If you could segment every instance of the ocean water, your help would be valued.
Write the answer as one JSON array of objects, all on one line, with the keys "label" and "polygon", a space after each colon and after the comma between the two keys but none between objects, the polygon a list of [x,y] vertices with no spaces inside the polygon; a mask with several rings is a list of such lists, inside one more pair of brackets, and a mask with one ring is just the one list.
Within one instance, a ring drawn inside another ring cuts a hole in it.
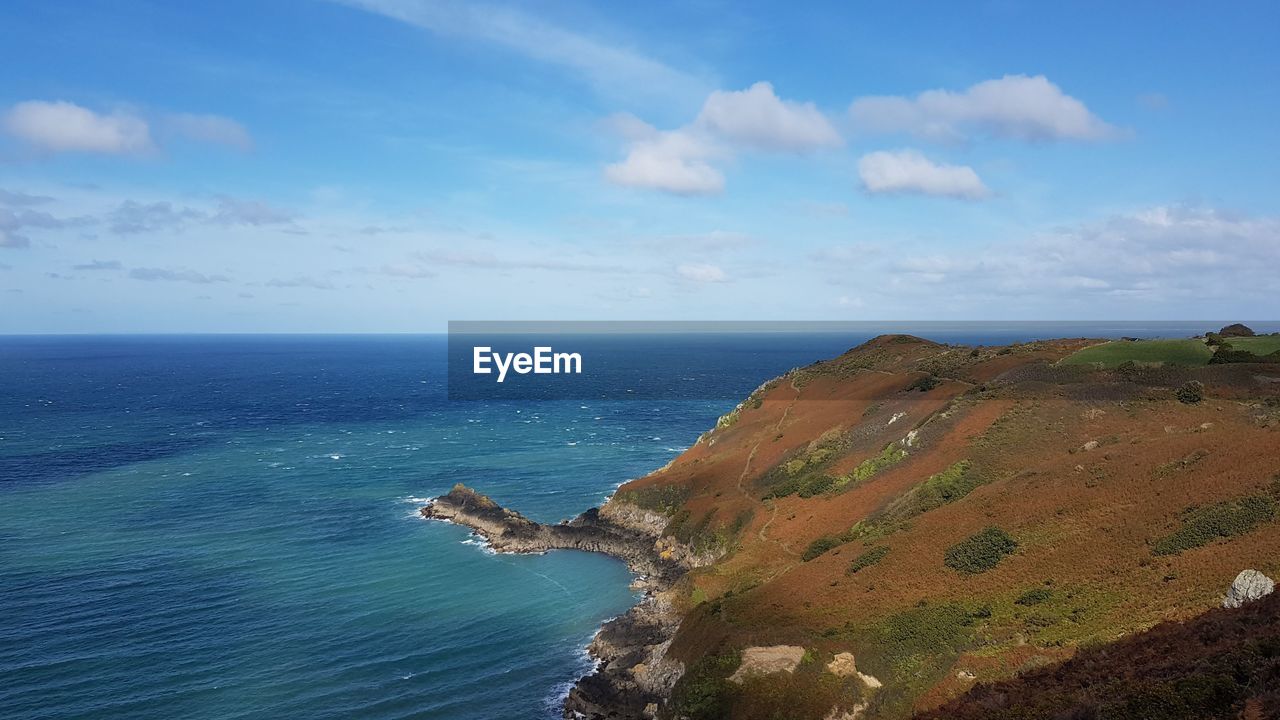
[{"label": "ocean water", "polygon": [[583,648],[600,623],[625,611],[635,600],[625,566],[605,556],[568,552],[516,557],[487,554],[462,529],[417,518],[422,501],[464,481],[538,520],[558,521],[602,501],[618,484],[666,463],[764,378],[847,348],[844,338],[820,337],[786,343],[743,342],[736,362],[721,360],[722,399],[629,401],[449,402],[444,393],[444,338],[426,337],[188,337],[0,338],[0,718],[435,718],[481,720],[556,717],[566,687],[590,667]]},{"label": "ocean water", "polygon": [[[600,623],[625,611],[635,600],[624,565],[607,557],[571,552],[519,557],[488,554],[460,528],[417,517],[423,501],[462,481],[541,521],[557,521],[601,502],[618,484],[665,464],[758,384],[792,367],[830,357],[875,333],[757,336],[669,341],[665,353],[626,356],[654,383],[673,383],[669,397],[630,400],[450,401],[446,394],[444,337],[0,337],[0,719],[413,718],[492,720],[556,717],[570,682],[591,668],[583,648]],[[1060,334],[1058,329],[956,329],[944,339],[986,343]],[[693,372],[704,373],[716,391],[681,392]],[[1097,333],[1144,334],[1141,328],[1123,327]]]}]

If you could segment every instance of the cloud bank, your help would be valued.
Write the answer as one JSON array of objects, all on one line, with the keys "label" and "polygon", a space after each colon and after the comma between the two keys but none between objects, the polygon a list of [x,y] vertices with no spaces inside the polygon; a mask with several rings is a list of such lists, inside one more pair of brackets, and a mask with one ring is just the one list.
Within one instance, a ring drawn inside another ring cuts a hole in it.
[{"label": "cloud bank", "polygon": [[961,92],[937,89],[924,92],[912,98],[893,96],[858,98],[849,108],[856,127],[867,133],[907,133],[931,140],[946,141],[964,141],[974,132],[994,137],[1030,141],[1074,140],[1091,141],[1110,139],[1119,135],[1120,131],[1096,116],[1079,100],[1066,94],[1044,76],[1008,75],[1001,78],[978,83]]},{"label": "cloud bank", "polygon": [[[0,129],[30,149],[44,153],[84,153],[114,155],[142,155],[156,151],[158,146],[153,139],[151,123],[136,112],[120,109],[107,113],[100,113],[68,101],[28,100],[15,104],[0,117]],[[161,116],[162,131],[199,142],[224,145],[243,151],[251,150],[254,142],[245,127],[232,119],[217,115],[180,113]]]}]

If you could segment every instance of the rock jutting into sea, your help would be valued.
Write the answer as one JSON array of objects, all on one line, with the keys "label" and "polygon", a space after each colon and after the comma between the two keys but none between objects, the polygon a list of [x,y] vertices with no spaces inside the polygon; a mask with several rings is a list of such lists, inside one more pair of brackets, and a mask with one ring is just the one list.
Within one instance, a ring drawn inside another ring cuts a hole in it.
[{"label": "rock jutting into sea", "polygon": [[500,505],[484,495],[458,483],[448,493],[433,500],[420,511],[425,518],[442,520],[469,528],[497,552],[523,554],[569,549],[607,554],[623,561],[638,578],[636,586],[646,592],[644,598],[626,613],[605,623],[594,637],[587,650],[599,663],[592,673],[578,680],[565,700],[565,718],[630,720],[654,717],[657,708],[669,697],[672,687],[683,672],[683,665],[667,657],[668,646],[681,618],[665,594],[687,570],[706,561],[661,533],[667,518],[632,507],[608,503],[602,508],[591,508],[574,519],[556,524],[540,524]]}]

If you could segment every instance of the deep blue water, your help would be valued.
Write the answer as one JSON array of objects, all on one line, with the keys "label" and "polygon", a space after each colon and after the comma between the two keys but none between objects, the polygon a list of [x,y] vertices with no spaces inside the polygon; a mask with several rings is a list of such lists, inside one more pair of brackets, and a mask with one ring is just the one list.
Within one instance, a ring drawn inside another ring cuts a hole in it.
[{"label": "deep blue water", "polygon": [[[718,339],[711,372],[723,398],[687,399],[457,402],[446,399],[443,337],[0,337],[0,718],[362,718],[523,719],[556,716],[566,685],[588,668],[582,649],[600,622],[625,610],[634,600],[624,566],[606,557],[568,552],[529,557],[486,555],[460,528],[421,520],[415,514],[422,501],[462,481],[541,521],[557,521],[598,503],[618,484],[666,463],[757,384],[790,368],[837,354],[866,336],[823,335]],[[693,354],[677,351],[634,359],[655,382],[682,382]],[[993,343],[1011,338],[988,330],[946,339]]]}]

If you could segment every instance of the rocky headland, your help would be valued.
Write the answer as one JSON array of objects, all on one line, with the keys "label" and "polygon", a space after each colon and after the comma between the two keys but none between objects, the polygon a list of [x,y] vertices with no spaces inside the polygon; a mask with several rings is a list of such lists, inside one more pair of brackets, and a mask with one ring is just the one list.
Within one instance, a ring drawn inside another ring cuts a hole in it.
[{"label": "rocky headland", "polygon": [[565,701],[566,718],[620,719],[653,717],[684,669],[682,664],[667,657],[668,647],[681,618],[666,595],[675,583],[689,569],[707,561],[679,543],[661,535],[668,518],[635,507],[609,503],[602,508],[591,508],[574,519],[555,524],[538,523],[513,510],[503,508],[488,497],[459,483],[448,493],[433,500],[420,511],[425,518],[447,521],[470,529],[497,552],[525,554],[567,549],[606,554],[623,561],[637,577],[634,586],[645,591],[644,599],[626,613],[605,623],[590,644],[587,650],[599,662],[595,672],[578,680]]}]

